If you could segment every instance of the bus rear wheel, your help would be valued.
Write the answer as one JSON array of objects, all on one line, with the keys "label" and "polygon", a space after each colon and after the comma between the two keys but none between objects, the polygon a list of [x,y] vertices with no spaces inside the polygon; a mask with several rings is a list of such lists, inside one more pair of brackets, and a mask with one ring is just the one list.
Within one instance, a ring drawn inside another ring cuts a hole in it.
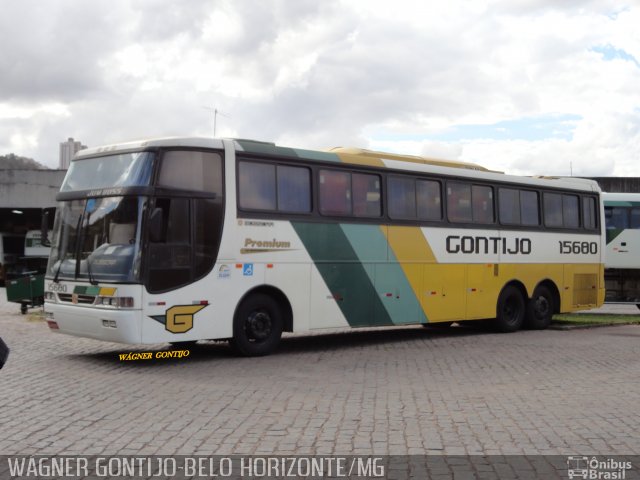
[{"label": "bus rear wheel", "polygon": [[279,304],[270,296],[263,294],[253,294],[241,302],[235,313],[233,326],[233,336],[230,340],[230,344],[235,352],[243,356],[261,356],[271,354],[279,344],[283,328],[283,318]]},{"label": "bus rear wheel", "polygon": [[546,286],[538,286],[534,291],[532,298],[528,302],[525,322],[525,326],[530,329],[545,329],[550,325],[554,311],[553,297],[551,291]]},{"label": "bus rear wheel", "polygon": [[523,326],[525,315],[525,303],[522,295],[519,289],[511,285],[507,285],[502,291],[498,299],[495,325],[498,331],[506,333],[519,330]]}]

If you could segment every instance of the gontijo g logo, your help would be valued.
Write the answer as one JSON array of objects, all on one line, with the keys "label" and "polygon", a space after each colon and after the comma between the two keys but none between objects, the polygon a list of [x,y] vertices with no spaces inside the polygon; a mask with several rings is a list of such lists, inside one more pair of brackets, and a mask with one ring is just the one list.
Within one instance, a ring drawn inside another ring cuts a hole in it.
[{"label": "gontijo g logo", "polygon": [[166,315],[149,316],[160,323],[165,325],[166,330],[173,333],[185,333],[193,328],[194,315],[208,305],[205,304],[197,304],[193,305],[182,305],[174,306],[166,310]]}]

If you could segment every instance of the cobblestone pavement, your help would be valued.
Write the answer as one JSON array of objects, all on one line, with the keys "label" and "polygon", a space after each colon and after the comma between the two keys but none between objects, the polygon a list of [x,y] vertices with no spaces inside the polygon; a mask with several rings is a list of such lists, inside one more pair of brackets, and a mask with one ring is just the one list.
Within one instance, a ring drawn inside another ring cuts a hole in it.
[{"label": "cobblestone pavement", "polygon": [[225,343],[204,343],[193,348],[188,358],[147,361],[119,361],[119,353],[168,349],[167,344],[136,348],[49,333],[46,324],[35,315],[20,315],[16,304],[0,303],[0,334],[12,349],[8,362],[0,372],[0,454],[301,454],[488,454],[627,455],[640,453],[638,404],[640,399],[640,326],[625,326],[566,331],[524,331],[506,335],[459,327],[443,331],[413,327],[285,337],[278,353],[266,358],[235,358]]}]

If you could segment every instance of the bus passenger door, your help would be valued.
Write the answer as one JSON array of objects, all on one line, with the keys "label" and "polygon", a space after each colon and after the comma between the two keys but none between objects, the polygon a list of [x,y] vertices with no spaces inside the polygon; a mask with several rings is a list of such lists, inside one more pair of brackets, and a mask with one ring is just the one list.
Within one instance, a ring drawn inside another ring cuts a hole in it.
[{"label": "bus passenger door", "polygon": [[463,264],[424,264],[424,273],[423,305],[429,322],[452,321],[464,319],[466,310],[466,272],[467,266]]}]

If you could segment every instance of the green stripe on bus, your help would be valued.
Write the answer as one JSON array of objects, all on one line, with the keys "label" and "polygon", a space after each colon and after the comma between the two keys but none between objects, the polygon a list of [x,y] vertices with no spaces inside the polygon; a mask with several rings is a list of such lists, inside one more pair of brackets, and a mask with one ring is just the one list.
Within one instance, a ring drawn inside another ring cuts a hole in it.
[{"label": "green stripe on bus", "polygon": [[362,264],[340,225],[302,222],[292,222],[292,225],[315,264],[324,281],[350,326],[393,325],[392,321],[378,295],[371,280],[374,276],[374,264]]},{"label": "green stripe on bus", "polygon": [[617,201],[607,200],[605,201],[604,202],[604,206],[607,207],[638,207],[640,206],[640,202],[634,201]]},{"label": "green stripe on bus", "polygon": [[613,228],[615,229],[607,229],[606,232],[606,243],[608,244],[610,243],[624,231],[626,229]]},{"label": "green stripe on bus", "polygon": [[293,149],[299,158],[307,160],[312,160],[332,162],[342,162],[337,154],[329,152],[316,151],[297,149]]},{"label": "green stripe on bus", "polygon": [[371,225],[365,225],[343,224],[342,228],[351,245],[362,264],[373,264],[371,268],[366,269],[370,281],[375,287],[379,299],[389,317],[394,324],[427,323],[427,319],[419,302],[401,266],[398,262],[385,237],[379,226]]},{"label": "green stripe on bus", "polygon": [[332,162],[341,162],[339,156],[335,153],[283,147],[278,146],[274,144],[266,142],[261,142],[240,139],[235,140],[241,147],[243,152],[288,158],[298,158],[308,160],[312,160]]}]

